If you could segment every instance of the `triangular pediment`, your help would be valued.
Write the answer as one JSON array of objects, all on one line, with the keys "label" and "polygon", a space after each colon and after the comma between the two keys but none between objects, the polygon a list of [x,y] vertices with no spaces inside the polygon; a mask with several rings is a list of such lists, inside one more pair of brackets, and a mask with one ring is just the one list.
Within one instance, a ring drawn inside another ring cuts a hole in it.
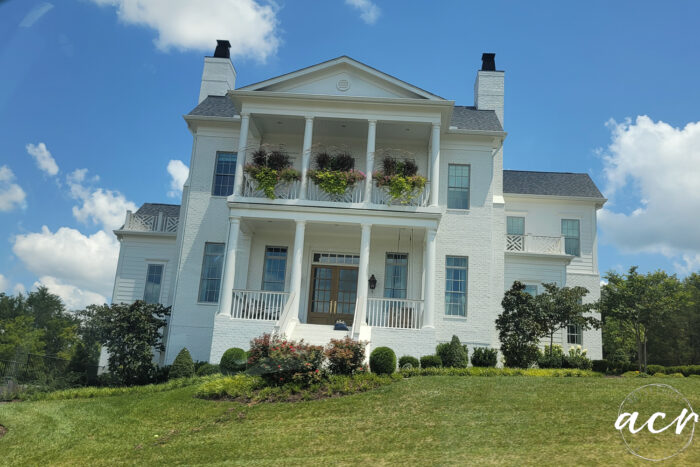
[{"label": "triangular pediment", "polygon": [[258,83],[247,86],[239,89],[247,91],[264,91],[299,94],[383,98],[396,98],[435,100],[444,100],[442,98],[361,63],[348,57],[339,58],[325,62]]}]

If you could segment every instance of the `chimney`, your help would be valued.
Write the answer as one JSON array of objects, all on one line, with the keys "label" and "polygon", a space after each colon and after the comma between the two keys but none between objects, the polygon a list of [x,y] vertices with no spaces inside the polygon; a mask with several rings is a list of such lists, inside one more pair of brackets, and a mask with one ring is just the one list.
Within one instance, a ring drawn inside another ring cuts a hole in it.
[{"label": "chimney", "polygon": [[504,71],[496,71],[495,60],[495,53],[482,53],[482,68],[478,71],[474,87],[474,106],[479,110],[494,110],[500,121],[502,126],[504,126]]},{"label": "chimney", "polygon": [[226,40],[217,40],[217,45],[213,57],[205,57],[199,97],[198,103],[201,103],[208,95],[217,96],[225,96],[228,91],[235,88],[236,72],[230,59],[230,42]]}]

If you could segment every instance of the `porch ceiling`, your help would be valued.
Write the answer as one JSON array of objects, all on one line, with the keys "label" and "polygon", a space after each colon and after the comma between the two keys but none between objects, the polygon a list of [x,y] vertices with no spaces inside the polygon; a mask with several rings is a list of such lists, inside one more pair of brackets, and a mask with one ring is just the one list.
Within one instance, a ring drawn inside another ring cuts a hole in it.
[{"label": "porch ceiling", "polygon": [[[361,225],[337,224],[329,223],[307,222],[304,236],[341,237],[355,237],[359,240],[361,233]],[[397,239],[404,241],[422,242],[425,235],[425,229],[421,228],[382,226],[373,226],[371,233],[372,238]],[[258,232],[273,231],[279,234],[293,236],[295,231],[295,222],[288,220],[276,220],[254,219],[247,218],[243,221],[244,227],[253,232]]]}]

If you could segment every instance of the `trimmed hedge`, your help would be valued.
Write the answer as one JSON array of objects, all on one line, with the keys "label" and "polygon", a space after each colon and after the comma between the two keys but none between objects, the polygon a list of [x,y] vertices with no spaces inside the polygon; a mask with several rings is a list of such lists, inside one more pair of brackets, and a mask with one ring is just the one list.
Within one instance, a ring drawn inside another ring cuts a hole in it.
[{"label": "trimmed hedge", "polygon": [[474,349],[471,359],[471,362],[474,367],[495,367],[497,363],[498,350],[485,347],[478,347]]},{"label": "trimmed hedge", "polygon": [[168,377],[170,379],[189,377],[194,376],[194,363],[189,351],[185,348],[183,348],[176,357],[170,369]]},{"label": "trimmed hedge", "polygon": [[208,363],[203,363],[205,364],[200,365],[196,372],[196,376],[204,376],[216,374],[220,373],[219,365],[216,365]]},{"label": "trimmed hedge", "polygon": [[541,377],[601,377],[601,374],[589,370],[569,369],[531,369],[469,367],[471,368],[427,368],[404,370],[400,373],[406,378],[417,376],[518,376]]},{"label": "trimmed hedge", "polygon": [[237,348],[230,348],[225,351],[221,358],[219,366],[222,374],[227,375],[234,374],[246,370],[247,353],[243,349]]},{"label": "trimmed hedge", "polygon": [[456,335],[453,335],[450,343],[439,343],[436,348],[436,354],[440,356],[443,367],[466,368],[469,362],[468,355],[468,350],[466,345],[462,345],[459,339]]},{"label": "trimmed hedge", "polygon": [[420,358],[420,364],[421,368],[437,368],[442,367],[442,361],[439,355],[427,355]]},{"label": "trimmed hedge", "polygon": [[412,368],[418,368],[420,367],[420,363],[418,359],[412,356],[402,356],[399,360],[399,368],[401,369],[405,368],[403,367],[410,364]]},{"label": "trimmed hedge", "polygon": [[392,374],[396,369],[397,363],[396,356],[393,350],[388,347],[378,347],[371,352],[369,361],[371,372],[379,374]]},{"label": "trimmed hedge", "polygon": [[[648,364],[647,367],[647,374],[661,374],[670,375],[679,373],[687,377],[693,375],[700,375],[700,365],[665,366],[652,364]],[[593,370],[596,371],[608,374],[620,375],[626,373],[638,372],[638,364],[635,362],[631,362],[621,367],[615,367],[609,360],[593,360]]]}]

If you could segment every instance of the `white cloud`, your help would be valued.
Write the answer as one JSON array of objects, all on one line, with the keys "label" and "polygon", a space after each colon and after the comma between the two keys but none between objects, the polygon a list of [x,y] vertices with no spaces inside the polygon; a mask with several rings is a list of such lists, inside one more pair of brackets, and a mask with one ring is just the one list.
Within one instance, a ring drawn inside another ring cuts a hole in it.
[{"label": "white cloud", "polygon": [[50,277],[55,279],[55,284],[69,285],[82,290],[84,295],[95,294],[110,296],[118,258],[119,244],[114,236],[103,231],[99,231],[91,235],[85,235],[73,228],[63,227],[52,233],[47,226],[43,226],[41,232],[18,235],[14,238],[13,252],[22,261],[26,268],[40,278]]},{"label": "white cloud", "polygon": [[24,294],[26,293],[26,289],[23,284],[19,283],[17,283],[13,288],[13,294],[15,295]]},{"label": "white cloud", "polygon": [[13,210],[16,208],[26,208],[26,195],[23,189],[18,184],[14,183],[15,175],[9,167],[4,165],[0,167],[0,212],[8,212]]},{"label": "white cloud", "polygon": [[103,6],[114,6],[117,10],[118,18],[125,23],[146,26],[156,30],[159,36],[154,41],[157,48],[164,51],[173,48],[184,50],[190,49],[208,51],[213,51],[217,39],[228,39],[231,43],[231,57],[252,57],[263,62],[270,56],[275,54],[280,43],[277,33],[277,8],[273,2],[264,4],[255,0],[219,0],[215,1],[169,0],[91,0],[97,4]]},{"label": "white cloud", "polygon": [[51,3],[43,2],[32,9],[22,20],[19,25],[21,27],[28,28],[32,26],[44,15],[48,12],[54,7]]},{"label": "white cloud", "polygon": [[10,288],[10,281],[4,275],[0,274],[0,292],[7,292]]},{"label": "white cloud", "polygon": [[50,292],[60,297],[69,310],[75,310],[84,308],[88,305],[92,304],[96,304],[100,305],[106,303],[106,299],[103,295],[81,289],[72,285],[66,284],[60,280],[50,276],[44,276],[34,283],[34,287],[38,287],[42,285],[48,288]]},{"label": "white cloud", "polygon": [[167,171],[171,177],[170,190],[167,195],[169,197],[176,198],[181,196],[184,183],[185,183],[189,174],[189,169],[181,160],[170,160],[167,166]]},{"label": "white cloud", "polygon": [[8,278],[1,274],[0,275],[0,293],[4,293],[8,294],[17,295],[25,292],[24,286],[20,283],[16,283],[12,287],[12,281]]},{"label": "white cloud", "polygon": [[[700,209],[700,122],[689,123],[683,128],[675,128],[661,121],[655,122],[646,116],[638,116],[634,122],[628,120],[622,123],[611,121],[608,125],[612,132],[612,141],[604,155],[604,172],[607,183],[606,195],[611,199],[610,206],[600,211],[599,219],[604,241],[614,244],[623,252],[638,253],[660,253],[676,261],[676,267],[681,271],[700,266]],[[615,203],[623,196],[636,198],[632,207],[626,213]]]},{"label": "white cloud", "polygon": [[51,176],[54,176],[58,173],[59,169],[54,159],[44,143],[40,142],[37,146],[31,143],[26,145],[26,150],[34,159],[38,168]]},{"label": "white cloud", "polygon": [[[108,230],[112,230],[118,228],[123,224],[127,210],[135,211],[137,207],[133,202],[129,201],[119,191],[106,190],[102,188],[93,188],[84,184],[88,169],[78,169],[67,176],[66,180],[70,188],[71,197],[82,202],[82,206],[73,206],[72,211],[75,218],[81,222],[97,224]],[[92,181],[96,182],[100,177],[93,177]]]},{"label": "white cloud", "polygon": [[369,0],[345,0],[345,3],[359,10],[361,19],[367,24],[375,24],[380,15],[381,11],[376,4]]}]

